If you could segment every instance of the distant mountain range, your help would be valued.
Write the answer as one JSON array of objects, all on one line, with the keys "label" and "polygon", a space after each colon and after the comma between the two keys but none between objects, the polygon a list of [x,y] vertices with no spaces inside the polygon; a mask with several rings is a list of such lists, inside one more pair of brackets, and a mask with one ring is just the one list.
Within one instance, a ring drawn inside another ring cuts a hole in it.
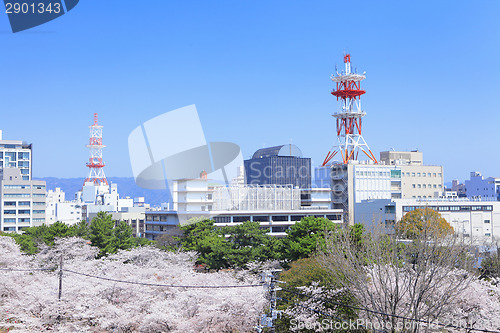
[{"label": "distant mountain range", "polygon": [[[145,197],[145,202],[150,204],[152,206],[160,206],[160,203],[169,202],[171,197],[168,191],[164,190],[150,190],[139,187],[135,183],[134,178],[130,177],[107,177],[108,182],[111,183],[117,184],[120,198],[131,197],[129,198],[141,197]],[[82,187],[84,180],[83,178],[64,178],[46,177],[44,178],[37,178],[35,179],[46,181],[47,186],[47,190],[54,190],[57,186],[66,193],[66,200],[73,200],[76,192],[80,190]]]}]

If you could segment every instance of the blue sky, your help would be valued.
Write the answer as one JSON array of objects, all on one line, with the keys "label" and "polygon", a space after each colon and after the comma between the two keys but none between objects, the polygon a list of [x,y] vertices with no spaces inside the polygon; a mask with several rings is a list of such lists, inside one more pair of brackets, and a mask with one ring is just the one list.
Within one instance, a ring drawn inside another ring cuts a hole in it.
[{"label": "blue sky", "polygon": [[344,52],[351,52],[352,66],[367,72],[362,103],[367,115],[364,119],[364,137],[376,155],[383,150],[422,150],[426,164],[443,164],[446,182],[456,178],[467,179],[470,171],[477,170],[488,176],[500,176],[499,132],[500,24],[500,1],[495,1],[262,1],[153,1],[83,0],[71,12],[42,26],[15,34],[11,33],[6,14],[0,14],[0,37],[2,41],[2,72],[0,82],[1,128],[5,139],[22,139],[34,144],[34,177],[86,177],[88,129],[94,112],[98,112],[104,131],[106,174],[110,176],[132,176],[126,140],[131,131],[145,121],[170,110],[196,103],[207,141],[227,141],[239,144],[246,159],[258,148],[293,142],[319,166],[335,140],[335,123],[331,116],[337,108],[336,99],[329,94],[334,84],[328,79],[337,64],[341,67]]}]

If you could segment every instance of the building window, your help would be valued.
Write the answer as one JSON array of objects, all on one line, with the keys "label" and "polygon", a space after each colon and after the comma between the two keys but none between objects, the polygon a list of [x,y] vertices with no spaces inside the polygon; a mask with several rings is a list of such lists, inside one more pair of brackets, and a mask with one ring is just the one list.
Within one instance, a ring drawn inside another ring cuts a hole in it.
[{"label": "building window", "polygon": [[28,201],[19,201],[18,204],[20,206],[30,206],[30,202]]},{"label": "building window", "polygon": [[416,188],[416,184],[412,184],[412,187],[415,188]]},{"label": "building window", "polygon": [[414,172],[411,174],[413,178],[414,176],[415,178],[415,173]]},{"label": "building window", "polygon": [[4,210],[4,215],[15,215],[16,213],[16,211],[14,210]]},{"label": "building window", "polygon": [[490,223],[490,220],[484,220],[484,223]]},{"label": "building window", "polygon": [[428,177],[431,177],[431,173],[428,173]]},{"label": "building window", "polygon": [[16,202],[6,202],[8,201],[4,202],[4,206],[16,206]]},{"label": "building window", "polygon": [[4,223],[16,223],[16,219],[14,218],[4,218]]},{"label": "building window", "polygon": [[425,171],[423,174],[422,172],[422,176],[425,177],[426,175]]},{"label": "building window", "polygon": [[29,185],[4,185],[4,189],[29,189],[32,187]]},{"label": "building window", "polygon": [[[45,214],[45,210],[33,210],[33,214]],[[71,213],[73,213],[72,211]]]},{"label": "building window", "polygon": [[433,176],[436,177],[436,173],[433,173]]},{"label": "building window", "polygon": [[18,214],[28,214],[29,215],[30,214],[30,210],[18,210]]},{"label": "building window", "polygon": [[426,184],[423,184],[423,188],[426,188]]},{"label": "building window", "polygon": [[26,222],[28,223],[30,222],[30,218],[19,218],[18,221],[20,223]]},{"label": "building window", "polygon": [[421,188],[421,184],[418,184],[417,187],[420,188]]},{"label": "building window", "polygon": [[437,188],[437,185],[435,184],[434,183],[433,188]]},{"label": "building window", "polygon": [[410,175],[409,171],[408,173],[407,171],[406,176],[409,177]]},{"label": "building window", "polygon": [[233,218],[233,222],[242,222],[251,221],[250,216],[234,216]]},{"label": "building window", "polygon": [[439,175],[437,176],[442,177],[442,174],[440,173],[437,174]]},{"label": "building window", "polygon": [[491,236],[491,233],[485,233],[485,236]]}]

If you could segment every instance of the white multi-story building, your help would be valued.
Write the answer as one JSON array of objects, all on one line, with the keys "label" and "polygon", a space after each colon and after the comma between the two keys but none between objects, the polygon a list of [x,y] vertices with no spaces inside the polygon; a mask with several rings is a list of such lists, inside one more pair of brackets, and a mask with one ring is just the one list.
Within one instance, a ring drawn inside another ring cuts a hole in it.
[{"label": "white multi-story building", "polygon": [[[251,185],[233,185],[228,187],[212,186],[207,178],[205,173],[198,179],[180,179],[173,182],[173,210],[151,210],[146,212],[146,238],[153,240],[164,234],[178,233],[177,225],[186,223],[192,218],[200,218],[213,219],[218,227],[235,225],[247,221],[259,222],[261,228],[267,230],[272,235],[282,237],[288,228],[305,217],[310,216],[327,218],[336,223],[342,223],[342,211],[338,209],[331,209],[330,189],[314,189],[302,190],[289,185],[265,185],[261,186]],[[305,194],[301,206],[301,191]]]},{"label": "white multi-story building", "polygon": [[82,219],[82,209],[81,204],[75,201],[66,201],[65,196],[65,192],[60,189],[59,187],[54,190],[50,190],[47,192],[46,203],[46,224],[50,225],[58,221],[71,225],[80,222]]},{"label": "white multi-story building", "polygon": [[120,199],[117,188],[117,184],[105,185],[97,185],[92,182],[86,182],[81,191],[77,192],[75,196],[78,204],[82,206],[82,219],[89,222],[94,215],[101,211],[108,212],[119,212],[126,211],[130,208],[134,207],[133,199],[128,197]]},{"label": "white multi-story building", "polygon": [[22,176],[22,180],[31,180],[32,174],[32,145],[22,141],[16,140],[2,140],[2,132],[0,129],[0,169],[5,168],[19,168]]},{"label": "white multi-story building", "polygon": [[41,181],[25,180],[19,168],[6,167],[0,170],[0,230],[8,232],[19,232],[28,227],[37,226],[45,223],[46,216],[45,212],[46,206],[46,185],[45,181]]},{"label": "white multi-story building", "polygon": [[500,178],[496,177],[492,177],[484,178],[481,173],[476,171],[470,173],[470,180],[465,180],[465,186],[466,194],[468,198],[481,198],[500,201]]},{"label": "white multi-story building", "polygon": [[413,198],[418,199],[437,198],[443,195],[443,175],[442,166],[423,165],[423,154],[417,151],[409,152],[403,152],[389,151],[380,153],[380,161],[377,165],[370,161],[351,161],[347,164],[334,164],[330,166],[317,168],[315,172],[317,186],[325,187],[329,182],[332,193],[332,208],[342,209],[344,213],[344,221],[350,224],[357,223],[355,210],[359,203],[364,201],[397,199],[402,198]]},{"label": "white multi-story building", "polygon": [[388,232],[390,232],[395,224],[407,213],[416,209],[430,208],[440,213],[443,218],[454,228],[455,232],[479,244],[482,242],[490,242],[494,240],[500,240],[500,202],[487,200],[470,200],[467,198],[429,198],[427,199],[402,199],[365,201],[357,205],[356,210],[356,220],[370,228],[372,225],[381,223],[386,226]]}]

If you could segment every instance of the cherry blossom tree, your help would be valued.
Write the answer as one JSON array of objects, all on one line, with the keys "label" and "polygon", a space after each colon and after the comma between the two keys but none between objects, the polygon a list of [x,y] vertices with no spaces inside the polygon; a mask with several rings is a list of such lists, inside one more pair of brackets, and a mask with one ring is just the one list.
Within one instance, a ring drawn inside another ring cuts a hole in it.
[{"label": "cherry blossom tree", "polygon": [[[409,332],[425,332],[442,331],[443,327],[436,323],[447,324],[451,321],[458,323],[462,327],[475,322],[476,327],[499,330],[500,326],[494,322],[489,320],[491,315],[496,315],[500,309],[500,293],[497,287],[479,280],[474,264],[477,262],[467,245],[461,242],[456,235],[422,232],[413,234],[411,240],[402,240],[403,233],[390,236],[374,233],[365,235],[360,242],[353,242],[350,233],[340,233],[327,242],[327,249],[320,258],[322,262],[344,287],[350,290],[362,306],[375,312],[359,311],[360,317],[390,332],[397,332],[403,328]],[[476,295],[492,295],[488,302],[476,297],[471,297],[476,289]],[[434,324],[427,325],[424,321]]]},{"label": "cherry blossom tree", "polygon": [[[106,258],[94,259],[99,251],[84,240],[77,238],[57,239],[54,247],[43,247],[38,255],[32,256],[22,255],[11,237],[0,237],[0,268],[32,269],[55,268],[48,271],[0,271],[0,330],[11,327],[21,331],[38,331],[48,329],[63,332],[100,332],[104,331],[129,332],[250,332],[257,323],[266,301],[263,287],[218,288],[202,289],[188,286],[236,286],[259,285],[258,276],[245,272],[222,271],[215,273],[198,273],[193,270],[195,253],[181,253],[165,252],[153,247],[143,247],[117,253]],[[63,261],[62,299],[58,301],[58,265],[62,255]],[[150,286],[146,284],[185,286],[181,287]],[[142,284],[125,284],[114,280],[137,282]],[[98,279],[81,274],[101,277],[109,280]]]}]

